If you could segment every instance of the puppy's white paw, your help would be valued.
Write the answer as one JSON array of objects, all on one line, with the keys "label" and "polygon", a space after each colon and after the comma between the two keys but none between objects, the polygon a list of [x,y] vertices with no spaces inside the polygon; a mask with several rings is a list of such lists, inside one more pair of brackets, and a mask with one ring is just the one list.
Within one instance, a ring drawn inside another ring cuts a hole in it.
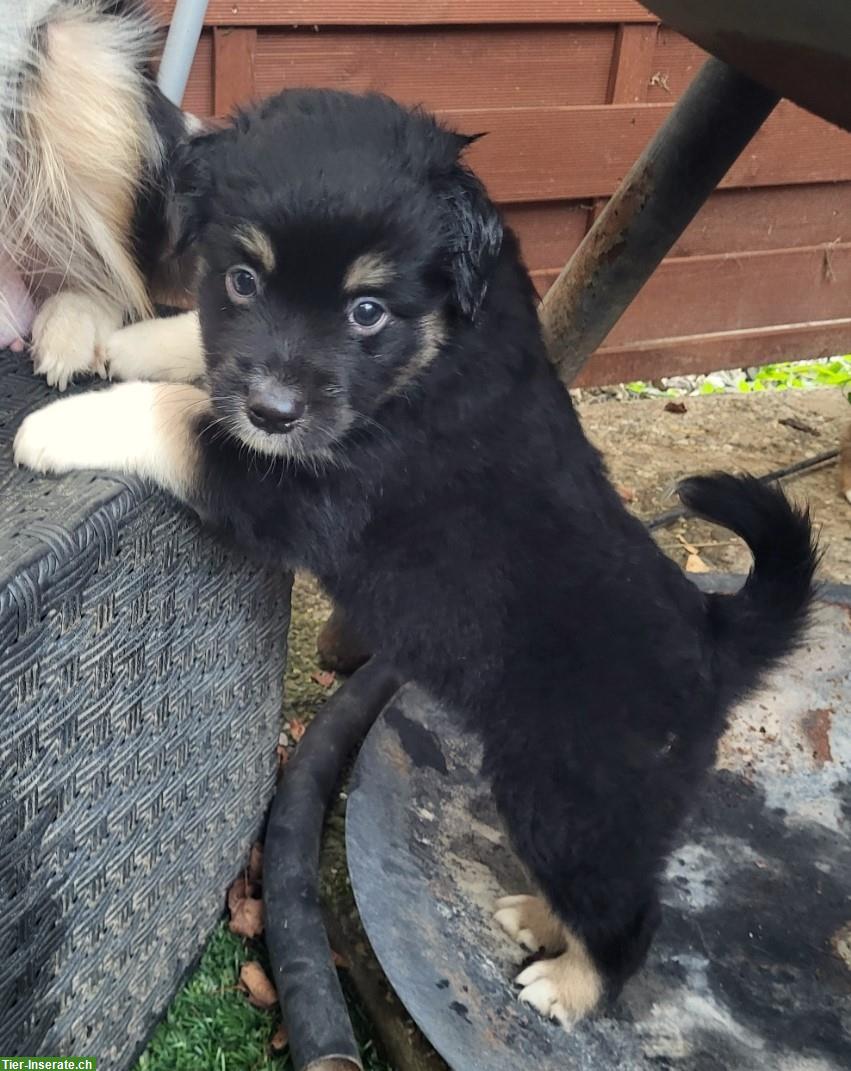
[{"label": "puppy's white paw", "polygon": [[152,453],[157,445],[153,414],[156,392],[155,384],[131,384],[103,391],[94,391],[53,402],[25,418],[15,437],[14,458],[16,463],[40,472],[61,473],[83,469],[109,469],[135,472],[135,459]]},{"label": "puppy's white paw", "polygon": [[171,317],[142,321],[114,332],[107,341],[105,354],[110,378],[114,380],[153,380],[177,382],[190,382],[201,377],[204,371],[203,352],[198,316],[195,311]]},{"label": "puppy's white paw", "polygon": [[15,436],[13,451],[15,463],[38,472],[70,472],[74,467],[68,448],[79,429],[75,415],[67,413],[67,403],[75,398],[52,403],[25,418]]},{"label": "puppy's white paw", "polygon": [[121,326],[123,317],[120,308],[104,299],[97,299],[88,295],[69,291],[56,294],[47,299],[34,320],[32,334],[32,348],[35,373],[45,376],[49,385],[64,391],[75,376],[96,374],[105,377],[105,349],[108,338]]},{"label": "puppy's white paw", "polygon": [[522,987],[519,999],[533,1007],[543,1015],[556,1020],[568,1031],[599,1004],[603,991],[602,980],[582,943],[571,935],[568,950],[553,959],[542,959],[530,965],[517,976],[516,983]]},{"label": "puppy's white paw", "polygon": [[567,940],[563,924],[554,914],[542,898],[526,895],[505,896],[497,900],[494,920],[502,929],[520,945],[532,952],[536,952],[543,948],[548,953],[558,952],[566,948]]},{"label": "puppy's white paw", "polygon": [[89,469],[129,473],[151,478],[163,487],[179,496],[185,496],[194,485],[197,476],[198,448],[194,430],[196,416],[209,406],[209,396],[197,388],[180,384],[152,383],[118,384],[105,390],[92,391],[54,402],[26,418],[17,433],[14,445],[14,458],[17,464],[45,473],[61,473]]}]

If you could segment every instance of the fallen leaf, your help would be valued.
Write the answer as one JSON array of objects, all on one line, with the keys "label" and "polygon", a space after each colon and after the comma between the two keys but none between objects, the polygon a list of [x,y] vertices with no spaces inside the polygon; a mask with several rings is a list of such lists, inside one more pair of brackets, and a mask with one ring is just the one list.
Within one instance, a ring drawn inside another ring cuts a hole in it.
[{"label": "fallen leaf", "polygon": [[252,846],[249,859],[248,870],[249,879],[254,882],[262,882],[263,866],[263,845],[259,842],[255,842]]},{"label": "fallen leaf", "polygon": [[664,411],[675,414],[683,414],[687,412],[687,406],[685,402],[671,400],[664,407]]},{"label": "fallen leaf", "polygon": [[291,718],[289,724],[289,731],[292,738],[297,743],[304,735],[306,728],[303,722],[295,718]]},{"label": "fallen leaf", "polygon": [[231,885],[228,890],[227,897],[227,904],[229,912],[233,912],[241,901],[252,895],[259,896],[259,887],[253,887],[251,883],[247,880],[244,874],[241,874]]},{"label": "fallen leaf", "polygon": [[330,688],[336,680],[336,674],[332,671],[316,671],[310,674],[310,679],[319,686],[326,689]]},{"label": "fallen leaf", "polygon": [[710,567],[696,554],[689,554],[686,561],[685,568],[685,572],[698,573],[706,573],[711,572]]},{"label": "fallen leaf", "polygon": [[241,876],[233,883],[228,891],[227,904],[230,915],[229,928],[231,932],[246,938],[255,938],[263,933],[263,908],[259,885]]},{"label": "fallen leaf", "polygon": [[248,996],[249,1003],[258,1008],[269,1009],[275,1006],[277,1002],[277,995],[274,987],[260,964],[255,961],[249,961],[243,965],[240,971],[240,982]]},{"label": "fallen leaf", "polygon": [[334,966],[339,969],[349,970],[351,966],[350,961],[344,956],[336,951],[332,950],[332,961]]},{"label": "fallen leaf", "polygon": [[288,1043],[288,1034],[283,1025],[280,1025],[270,1040],[270,1046],[273,1051],[278,1052],[283,1051],[286,1047]]},{"label": "fallen leaf", "polygon": [[699,551],[697,547],[686,540],[681,534],[677,534],[676,537],[679,542],[689,555],[699,556]]}]

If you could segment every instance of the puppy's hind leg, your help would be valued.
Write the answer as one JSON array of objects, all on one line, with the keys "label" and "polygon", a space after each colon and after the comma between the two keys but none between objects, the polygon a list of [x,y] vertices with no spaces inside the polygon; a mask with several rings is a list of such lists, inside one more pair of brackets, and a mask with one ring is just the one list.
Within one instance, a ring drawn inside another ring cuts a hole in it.
[{"label": "puppy's hind leg", "polygon": [[192,311],[173,316],[141,321],[113,333],[107,341],[106,359],[110,378],[116,380],[141,380],[183,382],[194,382],[204,375],[203,349],[198,312]]},{"label": "puppy's hind leg", "polygon": [[509,771],[494,778],[495,798],[516,851],[539,889],[542,896],[505,897],[498,901],[495,921],[525,948],[549,954],[526,967],[516,978],[520,999],[568,1029],[598,1007],[604,999],[616,996],[624,983],[642,963],[655,931],[658,909],[652,858],[637,857],[634,844],[645,843],[629,808],[621,801],[603,798],[579,777],[553,776],[554,771],[538,770],[536,778],[525,784]]}]

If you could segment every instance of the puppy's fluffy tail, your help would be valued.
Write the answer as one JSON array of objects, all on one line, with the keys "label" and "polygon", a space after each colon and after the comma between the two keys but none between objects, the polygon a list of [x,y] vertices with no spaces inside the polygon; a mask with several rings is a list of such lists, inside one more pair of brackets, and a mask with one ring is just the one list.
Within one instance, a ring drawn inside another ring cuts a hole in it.
[{"label": "puppy's fluffy tail", "polygon": [[814,594],[814,574],[819,558],[808,512],[794,507],[779,488],[762,483],[754,477],[720,474],[686,479],[677,488],[683,504],[697,515],[730,529],[747,543],[754,557],[753,567],[742,589],[735,595],[710,594],[706,604],[723,662],[734,678],[726,681],[736,692],[752,686],[763,672],[791,651],[802,640]]}]

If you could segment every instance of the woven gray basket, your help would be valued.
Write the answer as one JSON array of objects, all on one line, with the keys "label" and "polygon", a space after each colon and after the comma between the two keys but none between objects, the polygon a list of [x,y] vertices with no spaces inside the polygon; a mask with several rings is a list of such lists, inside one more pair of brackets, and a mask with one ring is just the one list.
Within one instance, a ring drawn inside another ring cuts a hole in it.
[{"label": "woven gray basket", "polygon": [[260,569],[218,545],[184,512],[140,481],[82,474],[60,479],[39,478],[11,466],[11,440],[23,414],[50,398],[23,358],[0,353],[0,868],[0,1054],[93,1055],[109,1070],[129,1067],[224,908],[225,893],[260,826],[274,783],[289,607],[289,578]]}]

